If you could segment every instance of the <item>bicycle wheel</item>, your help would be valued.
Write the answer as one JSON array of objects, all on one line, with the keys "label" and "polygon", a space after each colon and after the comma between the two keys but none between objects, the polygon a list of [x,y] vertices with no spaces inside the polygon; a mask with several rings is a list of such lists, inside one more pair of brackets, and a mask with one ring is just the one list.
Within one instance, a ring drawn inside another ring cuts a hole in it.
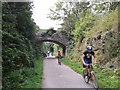
[{"label": "bicycle wheel", "polygon": [[86,76],[86,70],[83,70],[83,77],[85,82],[88,83],[89,82],[89,78],[87,74]]},{"label": "bicycle wheel", "polygon": [[59,65],[61,65],[61,62],[59,62]]},{"label": "bicycle wheel", "polygon": [[83,78],[85,78],[86,72],[87,71],[83,70],[83,75],[82,73]]},{"label": "bicycle wheel", "polygon": [[58,60],[58,64],[61,65],[61,62],[59,58]]},{"label": "bicycle wheel", "polygon": [[98,89],[99,88],[98,81],[98,80],[95,74],[93,73],[92,72],[91,80],[92,84],[95,89]]}]

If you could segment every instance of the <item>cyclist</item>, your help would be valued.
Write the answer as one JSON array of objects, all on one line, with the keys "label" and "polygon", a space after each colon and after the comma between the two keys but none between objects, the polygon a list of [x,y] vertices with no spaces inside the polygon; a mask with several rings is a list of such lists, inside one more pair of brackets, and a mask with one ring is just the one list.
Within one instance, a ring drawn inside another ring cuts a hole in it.
[{"label": "cyclist", "polygon": [[86,65],[88,64],[92,64],[92,56],[94,56],[94,62],[96,65],[96,56],[94,52],[93,50],[92,52],[92,46],[87,46],[86,49],[88,50],[84,51],[84,52],[82,56],[83,67],[86,68],[86,74],[88,74],[88,69],[89,67],[91,72],[93,70],[88,66]]},{"label": "cyclist", "polygon": [[48,50],[48,57],[50,53]]},{"label": "cyclist", "polygon": [[58,63],[60,63],[61,55],[61,53],[59,49],[58,51]]},{"label": "cyclist", "polygon": [[61,56],[61,53],[59,49],[58,51],[58,58],[62,57]]},{"label": "cyclist", "polygon": [[42,52],[43,56],[46,57],[47,56],[45,52]]},{"label": "cyclist", "polygon": [[51,45],[50,50],[52,56],[53,56],[54,50],[54,49]]}]

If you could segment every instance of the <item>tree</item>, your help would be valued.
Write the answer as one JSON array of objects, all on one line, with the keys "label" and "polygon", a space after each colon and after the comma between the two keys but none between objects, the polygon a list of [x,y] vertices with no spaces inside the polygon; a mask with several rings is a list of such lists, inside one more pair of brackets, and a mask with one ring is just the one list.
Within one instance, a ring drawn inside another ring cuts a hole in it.
[{"label": "tree", "polygon": [[[3,70],[2,72],[4,77],[3,78],[3,89],[14,88],[20,88],[20,85],[16,84],[16,80],[19,83],[21,83],[21,78],[19,78],[16,76],[11,76],[12,71],[13,72],[16,72],[16,70],[20,70],[22,68],[27,67],[31,68],[34,67],[34,61],[37,57],[39,55],[35,53],[41,53],[40,52],[42,50],[39,50],[39,52],[35,49],[37,49],[43,47],[40,45],[35,45],[34,40],[35,33],[36,29],[36,25],[31,17],[32,13],[31,8],[32,10],[31,3],[27,2],[3,2],[2,5],[2,10],[3,8],[2,15],[2,36],[3,34],[2,43],[2,55],[3,63],[2,61]],[[18,74],[19,77],[21,75],[22,76],[20,72],[20,75]],[[26,71],[25,73],[27,73]],[[23,72],[22,74],[24,74]]]}]

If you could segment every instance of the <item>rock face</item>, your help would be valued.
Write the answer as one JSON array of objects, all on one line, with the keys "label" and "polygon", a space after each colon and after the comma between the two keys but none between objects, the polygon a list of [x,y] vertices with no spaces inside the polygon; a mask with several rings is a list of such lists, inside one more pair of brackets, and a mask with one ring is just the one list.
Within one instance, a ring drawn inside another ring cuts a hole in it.
[{"label": "rock face", "polygon": [[119,50],[120,48],[118,40],[119,40],[118,28],[117,26],[115,27],[109,31],[103,32],[105,33],[99,32],[97,36],[94,36],[94,35],[90,38],[86,39],[88,40],[83,40],[83,44],[82,42],[81,47],[85,48],[84,46],[88,45],[92,45],[97,56],[97,60],[102,67],[116,68],[120,68],[118,64],[119,64],[120,60],[119,54],[120,52]]},{"label": "rock face", "polygon": [[110,61],[106,63],[103,67],[104,68],[108,68],[106,67],[113,68],[120,69],[119,64],[120,66],[120,58],[119,60],[120,57],[119,56]]}]

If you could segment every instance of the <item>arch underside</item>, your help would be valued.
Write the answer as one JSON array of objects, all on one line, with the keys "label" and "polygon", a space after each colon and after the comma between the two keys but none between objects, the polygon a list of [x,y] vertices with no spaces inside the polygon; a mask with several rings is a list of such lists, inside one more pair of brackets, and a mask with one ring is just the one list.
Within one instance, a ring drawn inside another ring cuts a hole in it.
[{"label": "arch underside", "polygon": [[56,43],[57,44],[61,47],[63,48],[63,53],[65,56],[66,47],[67,46],[57,41],[53,40],[38,40],[37,43],[50,42]]},{"label": "arch underside", "polygon": [[36,42],[40,43],[47,42],[52,42],[57,44],[64,48],[65,47],[67,46],[57,41],[53,40],[39,40]]}]

